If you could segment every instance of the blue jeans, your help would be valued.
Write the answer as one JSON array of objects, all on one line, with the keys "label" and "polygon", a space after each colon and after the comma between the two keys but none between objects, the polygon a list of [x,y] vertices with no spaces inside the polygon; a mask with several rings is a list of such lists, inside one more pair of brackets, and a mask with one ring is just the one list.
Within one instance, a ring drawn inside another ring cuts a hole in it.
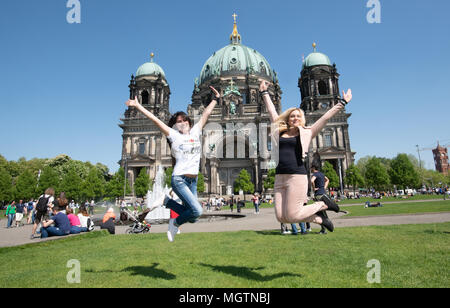
[{"label": "blue jeans", "polygon": [[203,210],[197,198],[197,178],[190,178],[185,176],[181,176],[173,175],[171,182],[173,190],[181,200],[183,204],[180,204],[172,199],[167,202],[166,207],[173,210],[179,215],[175,221],[175,225],[180,226],[186,222],[195,223],[202,214]]},{"label": "blue jeans", "polygon": [[70,234],[70,232],[66,232],[56,227],[50,226],[46,228],[41,228],[41,238],[45,238],[53,236],[65,236]]},{"label": "blue jeans", "polygon": [[[299,223],[301,231],[302,234],[306,233],[305,223],[304,222],[300,222],[302,223]],[[298,234],[298,229],[297,229],[295,224],[291,224],[293,234]]]},{"label": "blue jeans", "polygon": [[10,228],[14,220],[15,216],[15,214],[8,214],[8,217],[7,228]]},{"label": "blue jeans", "polygon": [[257,214],[259,211],[259,203],[254,203],[255,211]]},{"label": "blue jeans", "polygon": [[78,234],[82,232],[86,232],[89,230],[85,227],[72,226],[70,230],[70,234]]}]

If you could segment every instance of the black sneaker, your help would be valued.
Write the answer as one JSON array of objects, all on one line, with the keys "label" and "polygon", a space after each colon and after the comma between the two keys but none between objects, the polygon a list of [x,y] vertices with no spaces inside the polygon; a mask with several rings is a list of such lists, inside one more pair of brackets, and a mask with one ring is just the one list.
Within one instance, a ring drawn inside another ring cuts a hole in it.
[{"label": "black sneaker", "polygon": [[325,227],[328,231],[333,232],[334,230],[334,226],[331,220],[325,215],[324,216],[324,211],[320,211],[315,214],[322,218],[322,222],[321,226]]},{"label": "black sneaker", "polygon": [[323,201],[328,207],[327,211],[328,210],[333,211],[337,213],[341,212],[340,211],[340,209],[338,205],[326,195],[323,195],[320,199],[320,201]]}]

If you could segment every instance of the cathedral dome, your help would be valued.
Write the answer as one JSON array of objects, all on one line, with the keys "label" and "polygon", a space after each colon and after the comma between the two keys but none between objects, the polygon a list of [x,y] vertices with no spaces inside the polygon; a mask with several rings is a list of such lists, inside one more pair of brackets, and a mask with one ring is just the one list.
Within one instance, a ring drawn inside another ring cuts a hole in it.
[{"label": "cathedral dome", "polygon": [[322,53],[316,51],[316,45],[314,42],[313,46],[314,48],[314,52],[307,56],[303,64],[303,68],[308,67],[319,65],[326,65],[330,66],[332,65],[330,60],[328,56]]},{"label": "cathedral dome", "polygon": [[143,76],[156,76],[160,75],[165,78],[165,74],[162,68],[157,64],[153,62],[153,59],[154,55],[152,52],[151,57],[151,62],[144,63],[144,64],[139,67],[136,73],[136,77]]},{"label": "cathedral dome", "polygon": [[215,52],[213,54],[205,63],[200,74],[200,84],[211,77],[225,75],[228,73],[237,74],[257,74],[273,80],[275,75],[265,57],[256,50],[241,44],[241,38],[237,30],[236,22],[235,21],[233,33],[230,37],[230,44]]}]

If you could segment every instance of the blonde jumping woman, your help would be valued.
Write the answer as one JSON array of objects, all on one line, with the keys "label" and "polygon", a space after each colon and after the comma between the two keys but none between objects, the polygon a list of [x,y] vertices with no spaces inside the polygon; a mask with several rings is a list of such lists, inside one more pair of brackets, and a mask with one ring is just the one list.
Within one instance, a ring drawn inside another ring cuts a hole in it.
[{"label": "blonde jumping woman", "polygon": [[337,204],[330,199],[325,197],[311,205],[304,206],[307,202],[308,183],[307,172],[304,162],[308,151],[311,140],[317,136],[329,120],[344,108],[344,105],[351,101],[352,97],[350,88],[345,94],[343,91],[343,102],[337,104],[326,113],[310,127],[307,127],[304,112],[299,108],[290,108],[279,116],[267,90],[270,84],[265,81],[261,81],[260,86],[260,92],[268,110],[272,123],[275,124],[274,137],[278,147],[279,152],[279,160],[276,172],[274,188],[275,194],[275,212],[277,220],[281,223],[286,223],[313,222],[323,226],[333,233],[334,228],[333,224],[323,211],[328,210],[339,212],[339,208]]}]

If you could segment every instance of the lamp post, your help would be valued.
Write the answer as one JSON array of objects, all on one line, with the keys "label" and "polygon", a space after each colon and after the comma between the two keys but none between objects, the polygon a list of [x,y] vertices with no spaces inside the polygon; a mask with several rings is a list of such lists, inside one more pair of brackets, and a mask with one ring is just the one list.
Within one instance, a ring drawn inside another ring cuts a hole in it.
[{"label": "lamp post", "polygon": [[416,145],[418,154],[419,161],[419,165],[421,177],[421,181],[422,189],[424,184],[423,181],[423,174],[421,160],[420,154],[419,145]]},{"label": "lamp post", "polygon": [[126,189],[126,185],[127,177],[128,169],[127,171],[128,165],[128,161],[130,157],[129,155],[125,155],[123,156],[124,164],[124,189],[123,198],[125,201]]}]

